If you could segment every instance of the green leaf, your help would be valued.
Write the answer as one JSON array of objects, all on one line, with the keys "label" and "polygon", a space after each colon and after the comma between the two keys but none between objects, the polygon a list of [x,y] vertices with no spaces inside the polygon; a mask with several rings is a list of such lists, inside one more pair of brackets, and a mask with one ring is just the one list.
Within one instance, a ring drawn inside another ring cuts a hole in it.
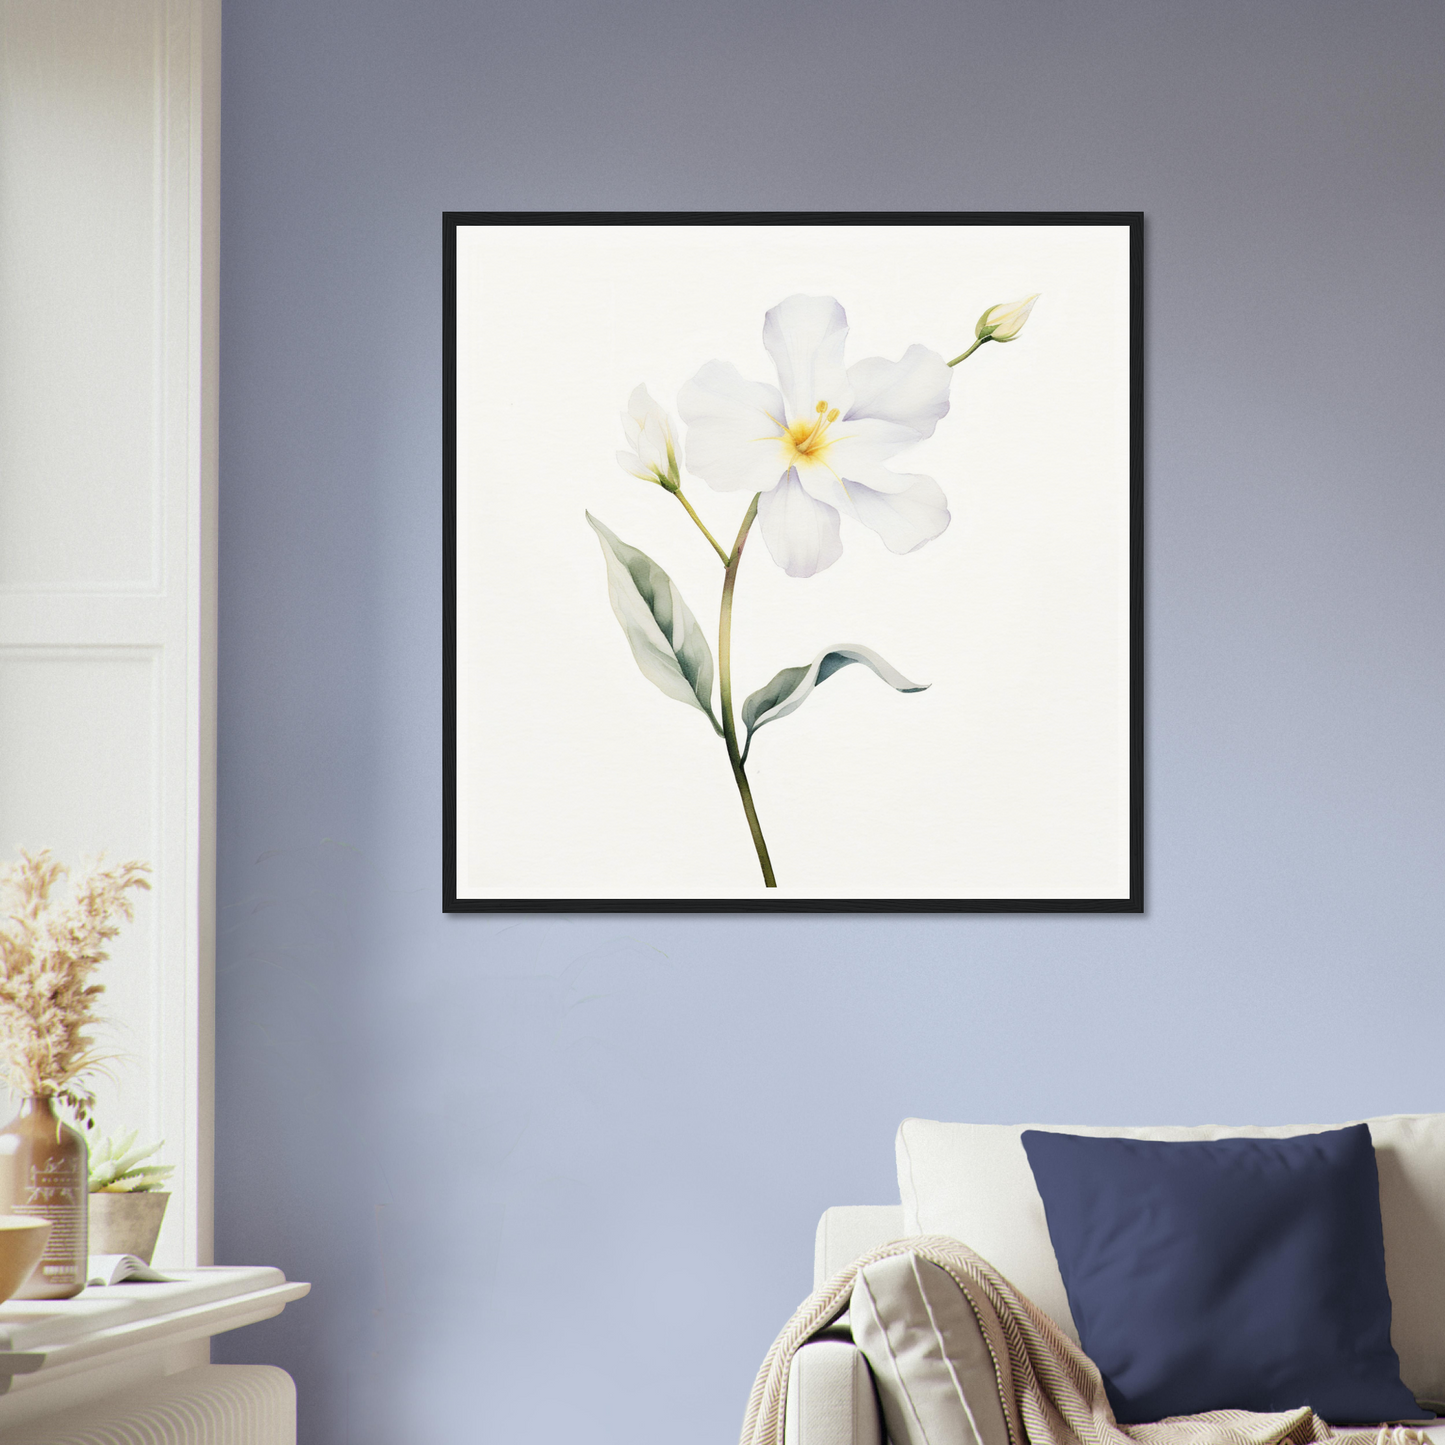
[{"label": "green leaf", "polygon": [[119,1187],[124,1189],[153,1188],[155,1184],[140,1184],[140,1178],[153,1176],[158,1183],[173,1171],[173,1166],[145,1165],[141,1162],[158,1152],[165,1141],[149,1146],[137,1147],[138,1131],[133,1130],[123,1135],[108,1137],[90,1151],[89,1190],[95,1192]]},{"label": "green leaf", "polygon": [[643,675],[665,694],[704,711],[720,736],[722,731],[711,706],[715,662],[705,636],[669,575],[642,552],[624,543],[588,512],[587,520],[598,535],[607,565],[609,601]]},{"label": "green leaf", "polygon": [[781,671],[766,685],[749,696],[742,706],[741,715],[747,734],[743,755],[745,762],[754,731],[766,724],[788,715],[801,706],[817,686],[842,668],[855,663],[863,664],[890,686],[901,692],[918,692],[930,685],[915,683],[906,678],[871,649],[853,645],[841,645],[821,651],[810,665],[787,668]]}]

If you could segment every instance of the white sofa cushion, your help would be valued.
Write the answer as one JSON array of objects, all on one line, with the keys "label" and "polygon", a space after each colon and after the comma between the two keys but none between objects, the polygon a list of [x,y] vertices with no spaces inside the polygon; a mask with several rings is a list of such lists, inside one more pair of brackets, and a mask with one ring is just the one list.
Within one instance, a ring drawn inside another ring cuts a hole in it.
[{"label": "white sofa cushion", "polygon": [[[1167,1126],[1144,1128],[1050,1125],[972,1125],[908,1119],[899,1128],[896,1145],[905,1234],[945,1234],[962,1240],[993,1265],[1077,1341],[1078,1337],[1050,1240],[1043,1206],[1020,1139],[1026,1127],[1081,1135],[1166,1140],[1213,1139],[1247,1136],[1282,1138],[1340,1127],[1336,1124],[1280,1126]],[[1392,1302],[1392,1338],[1405,1384],[1419,1399],[1445,1401],[1445,1114],[1391,1116],[1368,1120],[1379,1169],[1387,1280]]]}]

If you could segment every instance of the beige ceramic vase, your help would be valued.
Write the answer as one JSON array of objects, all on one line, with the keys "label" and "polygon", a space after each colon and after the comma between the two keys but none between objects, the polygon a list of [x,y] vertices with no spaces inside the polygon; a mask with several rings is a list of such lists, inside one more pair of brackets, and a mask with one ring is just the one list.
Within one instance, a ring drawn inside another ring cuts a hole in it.
[{"label": "beige ceramic vase", "polygon": [[39,1265],[12,1297],[23,1299],[63,1299],[79,1294],[86,1284],[88,1244],[88,1158],[84,1137],[57,1116],[52,1097],[26,1098],[18,1114],[0,1132],[0,1213],[49,1221],[52,1227]]}]

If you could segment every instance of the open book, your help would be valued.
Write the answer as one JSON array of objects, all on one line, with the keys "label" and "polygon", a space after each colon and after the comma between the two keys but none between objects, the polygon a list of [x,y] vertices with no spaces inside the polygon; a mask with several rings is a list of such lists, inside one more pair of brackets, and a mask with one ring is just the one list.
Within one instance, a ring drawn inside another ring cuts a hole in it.
[{"label": "open book", "polygon": [[169,1277],[158,1272],[135,1255],[126,1254],[90,1255],[88,1259],[87,1286],[107,1286],[130,1282],[171,1282]]}]

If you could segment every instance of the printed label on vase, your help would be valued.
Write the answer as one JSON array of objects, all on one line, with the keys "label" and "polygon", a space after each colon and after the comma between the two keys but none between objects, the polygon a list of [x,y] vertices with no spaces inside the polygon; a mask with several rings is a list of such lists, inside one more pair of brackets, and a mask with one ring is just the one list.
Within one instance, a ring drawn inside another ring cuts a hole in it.
[{"label": "printed label on vase", "polygon": [[21,1202],[12,1207],[12,1212],[18,1215],[48,1219],[52,1225],[45,1253],[35,1274],[54,1284],[83,1283],[83,1273],[78,1263],[84,1256],[84,1235],[88,1200],[87,1183],[79,1158],[51,1157],[31,1163],[21,1184]]}]

